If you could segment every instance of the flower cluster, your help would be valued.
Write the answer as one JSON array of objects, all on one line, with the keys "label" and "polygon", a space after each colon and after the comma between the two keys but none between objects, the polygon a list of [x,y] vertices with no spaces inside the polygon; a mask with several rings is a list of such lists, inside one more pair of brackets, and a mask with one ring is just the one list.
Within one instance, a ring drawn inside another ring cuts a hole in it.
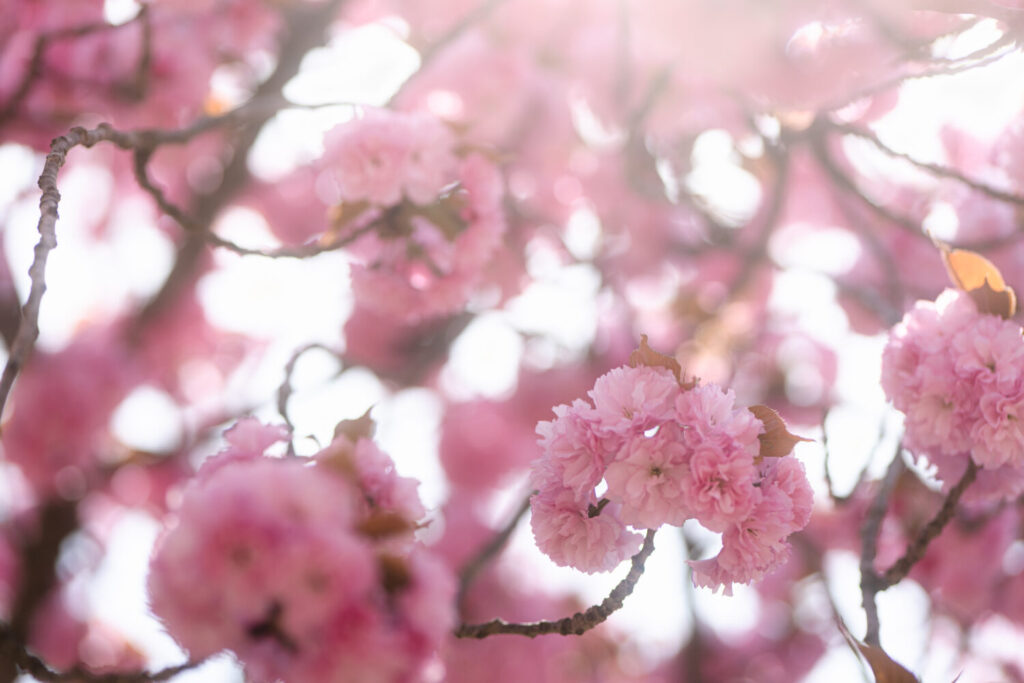
[{"label": "flower cluster", "polygon": [[335,210],[336,232],[341,239],[352,239],[350,250],[359,259],[352,269],[353,290],[361,302],[392,317],[412,321],[450,313],[463,306],[501,242],[505,227],[501,201],[503,192],[500,175],[494,165],[478,153],[458,158],[455,137],[442,122],[428,115],[374,110],[327,133],[323,162],[339,203]]},{"label": "flower cluster", "polygon": [[812,495],[801,464],[793,458],[761,456],[765,425],[749,409],[735,407],[733,394],[715,385],[681,384],[669,368],[640,365],[619,367],[599,378],[588,395],[592,402],[581,400],[554,408],[556,419],[537,426],[544,455],[534,465],[531,482],[538,492],[532,500],[532,525],[538,546],[557,563],[590,572],[610,570],[638,549],[640,537],[626,526],[651,529],[695,519],[707,528],[723,534],[723,549],[717,557],[693,563],[696,584],[731,589],[731,583],[756,581],[788,557],[787,535],[804,527],[809,519]]},{"label": "flower cluster", "polygon": [[177,522],[160,540],[151,563],[149,590],[152,609],[175,639],[196,659],[230,648],[244,665],[250,681],[415,681],[453,624],[454,580],[450,570],[414,542],[411,532],[424,512],[415,490],[416,482],[396,475],[391,459],[366,438],[350,439],[342,434],[314,459],[266,457],[264,449],[285,436],[285,431],[245,419],[228,432],[229,448],[206,462],[183,494]]},{"label": "flower cluster", "polygon": [[1024,372],[1024,342],[1020,325],[995,315],[981,314],[969,294],[948,288],[933,302],[919,302],[892,331],[882,359],[882,386],[895,407],[906,414],[904,445],[918,456],[924,456],[938,468],[938,476],[949,486],[961,476],[969,458],[981,469],[977,484],[969,490],[970,497],[996,499],[1016,496],[1024,487]]}]

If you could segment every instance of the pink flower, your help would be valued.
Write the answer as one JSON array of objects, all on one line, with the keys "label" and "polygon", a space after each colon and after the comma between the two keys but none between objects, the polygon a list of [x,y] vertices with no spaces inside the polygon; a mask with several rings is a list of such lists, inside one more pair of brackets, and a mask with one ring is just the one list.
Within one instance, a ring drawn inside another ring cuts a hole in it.
[{"label": "pink flower", "polygon": [[384,216],[381,221],[395,221],[361,237],[351,247],[361,262],[352,265],[352,286],[358,300],[365,305],[408,322],[418,321],[454,312],[464,305],[476,284],[482,280],[485,269],[501,243],[505,225],[501,199],[503,190],[500,176],[494,165],[479,155],[471,155],[462,162],[458,170],[458,185],[436,200],[426,212],[415,213],[407,218]]},{"label": "pink flower", "polygon": [[674,401],[679,393],[679,384],[668,369],[643,366],[635,367],[623,366],[614,369],[597,379],[593,389],[588,394],[594,403],[594,413],[601,430],[617,435],[628,437],[665,422],[673,416]]},{"label": "pink flower", "polygon": [[607,463],[613,453],[595,433],[596,417],[592,406],[578,398],[571,406],[561,405],[554,408],[556,420],[539,422],[537,428],[543,455],[535,465],[530,484],[537,489],[567,489],[573,492],[579,501],[588,500],[593,494],[594,489],[601,480]]},{"label": "pink flower", "polygon": [[684,438],[695,445],[707,438],[725,438],[748,450],[752,458],[758,453],[757,437],[763,427],[748,409],[737,409],[735,405],[735,396],[732,390],[724,391],[717,385],[706,384],[681,393],[676,397],[674,406],[677,420],[691,429],[684,432]]},{"label": "pink flower", "polygon": [[995,468],[1005,464],[1018,468],[1024,467],[1024,400],[1024,385],[1008,396],[993,391],[983,394],[979,401],[980,417],[973,425],[970,431],[974,444],[972,455],[973,461],[986,468]]},{"label": "pink flower", "polygon": [[681,489],[690,509],[703,526],[714,531],[722,531],[727,527],[745,518],[754,506],[758,492],[754,486],[755,469],[752,455],[744,451],[721,449],[710,443],[696,449],[689,462],[689,471],[681,483]]},{"label": "pink flower", "polygon": [[[971,498],[984,495],[1000,498],[1021,487],[997,483],[993,476],[1005,466],[1017,470],[1024,468],[1024,430],[1019,423],[1024,414],[1024,341],[1019,324],[990,315],[979,314],[968,294],[947,289],[934,303],[920,301],[893,330],[883,356],[882,385],[895,406],[906,414],[905,444],[919,457],[925,457],[939,467],[939,476],[946,482],[951,471],[964,469],[952,466],[955,459],[968,457],[994,475],[979,478],[988,483],[974,487]],[[1006,469],[1003,474],[1014,477],[1018,474]]]},{"label": "pink flower", "polygon": [[762,477],[756,490],[756,503],[746,519],[733,524],[724,531],[722,539],[723,547],[716,557],[706,560],[689,562],[694,571],[693,578],[696,585],[717,588],[723,585],[725,594],[731,594],[731,584],[757,581],[783,564],[789,558],[790,548],[785,539],[792,533],[805,527],[809,521],[813,498],[813,494],[801,463],[792,457],[766,459],[762,467]]},{"label": "pink flower", "polygon": [[361,117],[333,128],[325,137],[325,159],[336,179],[340,196],[346,202],[366,201],[379,206],[391,206],[399,203],[404,196],[418,204],[429,204],[436,200],[444,187],[454,182],[457,164],[453,151],[454,137],[445,125],[427,115],[395,112],[382,109],[370,109]]},{"label": "pink flower", "polygon": [[608,499],[622,504],[621,517],[624,522],[638,528],[657,528],[663,524],[680,525],[693,515],[692,501],[687,495],[684,484],[689,474],[691,463],[689,451],[678,438],[678,427],[666,424],[653,437],[637,436],[628,442],[617,459],[608,466],[604,476],[608,486],[606,495]]},{"label": "pink flower", "polygon": [[175,639],[196,658],[228,649],[234,652],[252,680],[341,680],[412,681],[432,659],[454,620],[455,580],[449,569],[416,544],[410,535],[369,524],[378,510],[394,511],[412,520],[424,514],[412,480],[397,475],[390,459],[368,440],[333,442],[330,453],[318,458],[239,457],[239,447],[261,449],[281,432],[246,420],[227,435],[231,446],[192,480],[184,492],[176,523],[159,540],[151,562],[148,584],[151,607]]},{"label": "pink flower", "polygon": [[560,566],[570,566],[588,573],[610,571],[625,559],[638,551],[641,539],[638,534],[630,532],[618,516],[616,506],[609,505],[599,508],[595,497],[588,503],[580,505],[572,491],[546,491],[534,496],[531,501],[531,525],[538,548]]},{"label": "pink flower", "polygon": [[418,493],[419,482],[412,478],[398,475],[393,460],[370,439],[362,438],[355,443],[354,459],[359,485],[367,501],[372,509],[380,509],[399,513],[406,521],[414,522],[421,519],[426,513]]}]

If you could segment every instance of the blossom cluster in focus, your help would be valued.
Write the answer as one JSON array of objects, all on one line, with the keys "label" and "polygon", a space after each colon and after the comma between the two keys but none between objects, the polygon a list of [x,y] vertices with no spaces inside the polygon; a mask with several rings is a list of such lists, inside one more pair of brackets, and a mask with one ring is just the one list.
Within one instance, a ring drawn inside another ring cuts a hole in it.
[{"label": "blossom cluster in focus", "polygon": [[692,563],[696,584],[731,591],[731,584],[755,582],[788,558],[787,536],[808,524],[813,497],[801,463],[792,457],[763,457],[762,443],[766,428],[750,409],[736,407],[733,393],[713,384],[681,383],[670,368],[639,365],[618,367],[598,379],[586,399],[555,407],[555,420],[538,424],[543,455],[534,465],[531,482],[537,492],[532,501],[532,525],[537,544],[555,563],[589,572],[609,571],[638,549],[641,536],[627,528],[651,529],[695,519],[708,529],[722,533],[723,548],[717,557]]},{"label": "blossom cluster in focus", "polygon": [[905,446],[918,457],[924,457],[937,468],[937,475],[948,488],[961,477],[970,458],[981,469],[977,482],[965,494],[973,500],[994,500],[1014,497],[1024,489],[1024,422],[1024,342],[1020,325],[996,315],[979,313],[969,293],[947,288],[934,302],[920,300],[892,331],[882,359],[882,386],[895,407],[906,414]]}]

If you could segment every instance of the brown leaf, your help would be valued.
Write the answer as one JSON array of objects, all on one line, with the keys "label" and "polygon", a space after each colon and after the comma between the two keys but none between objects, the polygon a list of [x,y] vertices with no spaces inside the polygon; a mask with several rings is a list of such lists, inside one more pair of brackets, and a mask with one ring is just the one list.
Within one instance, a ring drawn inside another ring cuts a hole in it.
[{"label": "brown leaf", "polygon": [[1016,297],[1013,289],[1008,287],[1000,291],[994,290],[986,279],[983,285],[967,292],[975,304],[979,313],[997,315],[1005,319],[1012,317],[1016,310]]},{"label": "brown leaf", "polygon": [[791,434],[786,427],[785,423],[776,411],[764,405],[755,405],[748,408],[751,413],[764,424],[765,432],[759,435],[760,447],[758,459],[766,457],[781,457],[790,453],[797,442],[813,440]]},{"label": "brown leaf", "polygon": [[337,235],[343,229],[355,219],[362,215],[370,206],[368,202],[362,200],[353,202],[344,202],[328,208],[328,218],[331,224],[332,229],[330,233],[332,237]]},{"label": "brown leaf", "polygon": [[345,436],[353,443],[357,441],[361,438],[365,438],[369,439],[373,437],[376,426],[374,420],[370,416],[371,406],[360,418],[342,420],[336,426],[334,430],[334,438],[336,439],[340,436]]},{"label": "brown leaf", "polygon": [[378,566],[382,586],[390,594],[394,594],[402,590],[411,584],[412,574],[408,565],[402,557],[388,554],[381,554],[378,558]]},{"label": "brown leaf", "polygon": [[942,254],[943,261],[952,281],[957,287],[971,295],[978,308],[979,312],[997,315],[1007,319],[1016,313],[1016,298],[1014,290],[1007,285],[997,267],[985,257],[975,252],[962,249],[953,249],[941,242],[936,242]]},{"label": "brown leaf", "polygon": [[907,669],[893,660],[880,648],[863,643],[852,636],[841,619],[837,624],[840,632],[851,648],[860,653],[871,669],[877,683],[919,683],[918,679]]},{"label": "brown leaf", "polygon": [[874,674],[876,683],[918,683],[918,679],[907,669],[892,659],[880,648],[864,644],[854,639],[855,644]]},{"label": "brown leaf", "polygon": [[378,510],[373,512],[356,526],[356,530],[363,535],[373,539],[380,539],[389,537],[414,530],[415,526],[399,514],[391,511]]},{"label": "brown leaf", "polygon": [[648,344],[648,339],[646,335],[641,335],[641,341],[639,347],[630,354],[629,364],[632,367],[646,366],[651,367],[663,367],[672,371],[678,381],[682,384],[682,369],[676,358],[654,351]]}]

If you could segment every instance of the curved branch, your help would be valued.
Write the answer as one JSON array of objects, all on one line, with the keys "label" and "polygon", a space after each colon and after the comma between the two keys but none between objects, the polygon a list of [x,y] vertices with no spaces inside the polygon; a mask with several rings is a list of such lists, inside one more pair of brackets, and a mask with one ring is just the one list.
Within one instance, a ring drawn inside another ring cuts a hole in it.
[{"label": "curved branch", "polygon": [[37,226],[40,238],[34,249],[34,258],[29,270],[31,284],[28,297],[22,308],[22,318],[10,350],[9,356],[0,377],[0,414],[1,416],[16,377],[32,352],[39,332],[38,321],[42,298],[46,289],[45,276],[46,263],[50,252],[57,246],[56,229],[60,196],[56,182],[58,172],[64,165],[69,151],[80,144],[89,147],[104,138],[101,129],[87,130],[77,126],[67,134],[53,140],[38,184],[42,192],[40,200],[40,216]]},{"label": "curved branch", "polygon": [[954,180],[968,187],[999,201],[1020,205],[1024,205],[1024,196],[999,189],[988,184],[968,177],[957,170],[946,166],[920,160],[909,154],[895,150],[880,139],[877,133],[869,129],[829,120],[828,125],[837,132],[846,135],[850,135],[867,141],[890,157],[906,161],[918,168],[938,177]]},{"label": "curved branch", "polygon": [[888,506],[888,498],[903,467],[903,463],[900,454],[903,443],[899,443],[892,461],[880,486],[866,513],[861,530],[861,552],[860,563],[862,604],[866,614],[867,627],[864,642],[870,645],[879,646],[879,634],[880,626],[877,609],[876,596],[879,591],[885,590],[874,567],[881,524]]},{"label": "curved branch", "polygon": [[[298,348],[292,355],[286,364],[284,369],[285,377],[277,391],[276,398],[276,408],[292,434],[296,430],[290,417],[287,405],[293,391],[291,380],[297,361],[307,352],[318,349],[333,355],[339,362],[343,363],[342,354],[328,346],[318,342],[313,342]],[[289,442],[289,451],[292,452],[291,440]]]},{"label": "curved branch", "polygon": [[65,682],[70,683],[148,683],[168,680],[183,672],[194,668],[203,662],[188,662],[153,672],[146,671],[125,673],[116,672],[100,674],[91,672],[81,666],[77,666],[64,672],[59,672],[52,669],[42,660],[28,651],[24,644],[17,639],[9,626],[0,621],[0,660],[13,662],[19,670],[39,680],[49,683]]},{"label": "curved branch", "polygon": [[505,545],[520,521],[530,507],[531,494],[526,497],[507,524],[463,566],[459,574],[459,586],[456,604],[462,606],[469,587],[479,573],[486,565]]},{"label": "curved branch", "polygon": [[969,458],[967,468],[960,480],[949,492],[940,509],[907,548],[903,556],[898,560],[887,570],[881,576],[885,588],[894,585],[906,577],[913,565],[922,558],[930,542],[939,535],[952,518],[960,498],[969,485],[975,481],[978,472],[978,468],[974,461]]},{"label": "curved branch", "polygon": [[653,540],[656,530],[652,529],[647,531],[642,548],[631,560],[631,567],[627,575],[600,604],[592,606],[586,610],[556,621],[544,621],[520,623],[511,623],[497,618],[486,623],[460,625],[453,634],[458,638],[475,638],[480,639],[499,634],[513,634],[533,638],[539,635],[558,633],[562,635],[580,635],[602,623],[613,613],[622,607],[624,601],[633,591],[637,582],[643,573],[646,560],[654,550]]},{"label": "curved branch", "polygon": [[[18,110],[37,82],[43,68],[43,61],[46,50],[51,42],[80,37],[107,30],[116,30],[142,20],[144,33],[148,33],[147,5],[142,5],[136,16],[121,24],[112,24],[105,22],[93,22],[70,27],[60,28],[37,35],[28,64],[12,94],[0,109],[0,126],[17,114]],[[144,53],[140,62],[139,69],[148,69],[150,60]],[[144,48],[148,49],[148,42],[144,40]]]}]

